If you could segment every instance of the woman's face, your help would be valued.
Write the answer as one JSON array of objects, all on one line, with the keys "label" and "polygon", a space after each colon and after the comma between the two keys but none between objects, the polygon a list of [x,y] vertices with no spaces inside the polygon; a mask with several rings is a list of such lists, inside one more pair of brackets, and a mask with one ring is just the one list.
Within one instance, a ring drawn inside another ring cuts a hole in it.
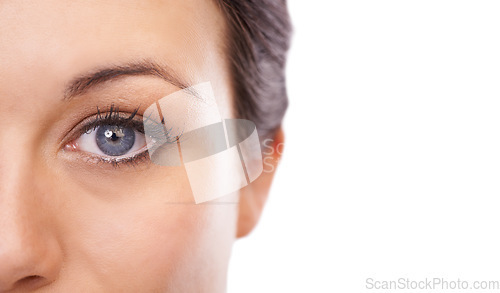
[{"label": "woman's face", "polygon": [[[84,146],[83,138],[98,134],[85,134],[85,123],[104,116],[111,106],[120,109],[110,116],[129,116],[138,108],[136,118],[159,99],[180,89],[181,84],[191,85],[210,81],[222,116],[233,117],[227,58],[223,44],[225,33],[224,19],[214,1],[176,0],[155,1],[137,0],[104,1],[86,0],[71,1],[57,0],[31,1],[0,1],[0,194],[0,292],[23,292],[37,289],[44,292],[224,292],[228,259],[237,228],[238,206],[233,204],[196,204],[182,203],[192,195],[185,170],[181,167],[161,167],[144,158],[123,160],[118,163],[101,158],[101,149]],[[101,132],[101,138],[108,137],[117,133]]]}]

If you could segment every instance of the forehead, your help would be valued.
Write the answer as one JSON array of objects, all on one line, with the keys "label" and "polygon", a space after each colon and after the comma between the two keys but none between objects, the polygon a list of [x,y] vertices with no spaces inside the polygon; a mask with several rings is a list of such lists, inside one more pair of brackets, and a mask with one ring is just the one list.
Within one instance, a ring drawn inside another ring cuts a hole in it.
[{"label": "forehead", "polygon": [[219,64],[224,62],[221,52],[221,44],[224,31],[222,15],[212,0],[165,0],[161,1],[129,0],[98,1],[92,0],[46,0],[40,1],[9,0],[0,2],[0,91],[0,95],[21,97],[32,94],[32,88],[36,86],[38,95],[45,91],[53,93],[53,89],[59,88],[74,75],[104,64],[108,64],[155,58],[167,64],[181,76],[194,82],[199,82],[216,79],[218,72],[213,68],[220,68]]}]

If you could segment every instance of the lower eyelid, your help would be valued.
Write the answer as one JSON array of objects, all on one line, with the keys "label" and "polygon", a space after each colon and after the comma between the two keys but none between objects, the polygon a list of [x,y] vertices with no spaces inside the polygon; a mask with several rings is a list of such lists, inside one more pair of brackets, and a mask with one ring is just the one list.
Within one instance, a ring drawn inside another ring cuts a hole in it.
[{"label": "lower eyelid", "polygon": [[148,148],[146,144],[145,146],[144,146],[138,150],[134,151],[133,153],[120,156],[116,156],[100,155],[92,154],[94,155],[111,160],[122,160],[126,159],[131,158],[139,154],[141,154],[148,151]]},{"label": "lower eyelid", "polygon": [[118,160],[114,158],[102,157],[103,156],[81,155],[79,156],[78,160],[93,170],[97,168],[104,171],[113,171],[114,169],[126,167],[121,171],[125,171],[129,170],[135,172],[145,170],[144,168],[149,168],[151,160],[147,151],[145,151],[132,156],[134,157],[125,158]]},{"label": "lower eyelid", "polygon": [[139,151],[133,153],[135,154],[130,155],[117,157],[105,156],[96,156],[103,160],[107,162],[120,162],[130,160],[132,160],[137,157],[141,156],[146,153],[148,152],[147,148],[144,148]]},{"label": "lower eyelid", "polygon": [[145,148],[131,156],[113,157],[96,155],[91,153],[84,154],[82,151],[79,155],[79,160],[81,160],[87,164],[99,166],[103,167],[103,164],[112,166],[113,167],[118,167],[123,165],[127,165],[136,166],[142,163],[150,162],[149,155],[147,148]]}]

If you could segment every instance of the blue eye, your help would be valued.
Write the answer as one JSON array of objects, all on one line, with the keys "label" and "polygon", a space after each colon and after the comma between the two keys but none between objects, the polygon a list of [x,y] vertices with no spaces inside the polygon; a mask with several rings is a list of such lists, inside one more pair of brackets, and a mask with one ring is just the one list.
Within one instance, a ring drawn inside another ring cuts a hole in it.
[{"label": "blue eye", "polygon": [[84,133],[78,138],[74,142],[78,150],[104,157],[124,159],[125,158],[129,158],[147,150],[147,145],[145,135],[133,127],[120,125],[105,124],[96,127],[87,132]]},{"label": "blue eye", "polygon": [[[134,119],[138,111],[138,107],[129,115],[118,111],[118,107],[116,107],[112,104],[105,115],[97,107],[97,115],[89,117],[81,122],[75,129],[78,135],[76,138],[66,144],[64,148],[66,151],[77,152],[82,152],[90,154],[92,159],[97,159],[101,162],[109,163],[116,167],[125,163],[136,164],[149,159],[148,146],[155,146],[167,143],[173,143],[177,140],[179,136],[171,137],[168,130],[165,129],[165,125],[152,119]],[[149,131],[147,137],[144,130],[145,125]]]},{"label": "blue eye", "polygon": [[122,127],[115,125],[104,125],[98,127],[95,131],[95,140],[97,145],[102,152],[107,155],[112,156],[121,156],[127,153],[134,146],[136,138],[135,132],[132,128],[128,127]]}]

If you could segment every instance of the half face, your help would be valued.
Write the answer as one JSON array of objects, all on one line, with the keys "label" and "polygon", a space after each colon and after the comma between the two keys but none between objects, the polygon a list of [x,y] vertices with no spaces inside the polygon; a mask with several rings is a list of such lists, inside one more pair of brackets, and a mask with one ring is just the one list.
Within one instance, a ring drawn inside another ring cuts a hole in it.
[{"label": "half face", "polygon": [[[216,4],[209,0],[129,1],[55,0],[33,1],[16,0],[0,2],[0,130],[0,285],[0,292],[22,292],[38,289],[42,292],[223,292],[229,254],[236,232],[237,206],[233,204],[207,205],[182,204],[192,195],[184,168],[158,166],[143,156],[145,142],[132,120],[142,121],[144,111],[158,100],[187,86],[210,81],[222,117],[233,118],[227,58],[223,43],[225,32],[224,19]],[[116,126],[129,121],[126,128]]]}]

